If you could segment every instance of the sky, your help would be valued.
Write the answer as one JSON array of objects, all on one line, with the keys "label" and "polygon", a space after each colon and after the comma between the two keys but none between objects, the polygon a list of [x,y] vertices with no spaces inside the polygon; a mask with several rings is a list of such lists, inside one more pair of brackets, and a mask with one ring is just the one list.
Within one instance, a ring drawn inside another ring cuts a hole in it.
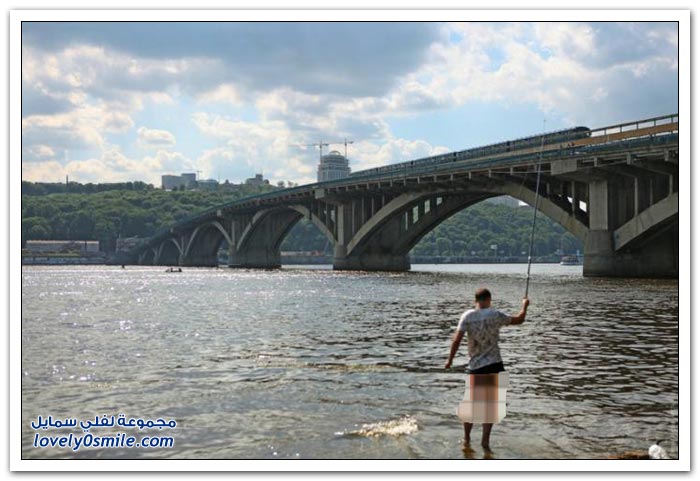
[{"label": "sky", "polygon": [[34,181],[122,182],[140,180],[160,186],[161,175],[200,171],[200,177],[238,183],[260,171],[275,184],[281,180],[303,184],[315,181],[319,150],[308,145],[322,140],[343,153],[345,138],[353,171],[437,154],[579,125],[595,127],[678,112],[678,28],[676,23],[567,23],[271,22],[79,22],[22,22],[22,180]]}]

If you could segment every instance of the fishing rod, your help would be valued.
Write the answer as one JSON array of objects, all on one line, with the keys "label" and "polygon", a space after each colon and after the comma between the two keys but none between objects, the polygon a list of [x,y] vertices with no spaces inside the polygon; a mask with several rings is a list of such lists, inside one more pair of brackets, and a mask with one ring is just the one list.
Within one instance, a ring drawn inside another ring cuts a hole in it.
[{"label": "fishing rod", "polygon": [[533,247],[535,230],[537,211],[539,199],[539,190],[541,171],[541,166],[544,147],[545,130],[546,120],[543,120],[543,133],[541,141],[541,147],[539,160],[537,166],[536,188],[535,193],[535,203],[533,211],[533,217],[530,240],[528,256],[527,273],[525,293],[524,297],[528,297],[532,256],[532,251]]}]

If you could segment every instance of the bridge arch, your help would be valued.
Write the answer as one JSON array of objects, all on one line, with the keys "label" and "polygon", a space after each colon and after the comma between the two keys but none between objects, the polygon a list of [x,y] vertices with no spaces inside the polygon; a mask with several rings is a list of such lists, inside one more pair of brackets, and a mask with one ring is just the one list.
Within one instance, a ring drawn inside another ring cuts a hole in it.
[{"label": "bridge arch", "polygon": [[336,237],[330,229],[316,214],[311,212],[309,208],[303,205],[291,205],[290,208],[295,210],[301,214],[303,218],[309,219],[319,230],[328,240],[331,244],[335,244],[336,240]]},{"label": "bridge arch", "polygon": [[230,246],[232,242],[231,237],[222,223],[224,221],[220,219],[215,219],[201,224],[194,228],[187,241],[186,246],[182,254],[180,263],[183,265],[214,266],[218,266],[218,251],[225,240]]},{"label": "bridge arch", "polygon": [[415,223],[407,222],[408,227],[406,234],[396,246],[397,251],[407,255],[411,250],[422,238],[433,230],[439,225],[457,213],[469,207],[494,196],[485,194],[481,195],[472,195],[442,196],[443,202],[432,211],[433,215],[429,213],[418,218]]},{"label": "bridge arch", "polygon": [[[336,268],[345,269],[368,269],[403,270],[408,268],[408,253],[422,238],[440,224],[456,213],[470,206],[489,198],[502,195],[509,195],[530,205],[535,205],[535,193],[524,182],[520,184],[504,179],[493,180],[487,183],[466,183],[458,188],[447,188],[408,192],[399,195],[389,202],[355,232],[340,255],[335,257]],[[538,211],[561,225],[581,241],[585,241],[588,231],[587,226],[553,201],[541,195],[538,202]]]},{"label": "bridge arch", "polygon": [[559,224],[584,243],[588,232],[588,226],[573,216],[569,212],[550,200],[541,191],[537,201],[535,191],[524,185],[509,181],[501,181],[487,189],[491,192],[495,192],[498,195],[508,195],[526,203],[531,206],[538,205],[538,211]]},{"label": "bridge arch", "polygon": [[248,223],[235,243],[235,249],[231,249],[229,265],[233,267],[237,266],[244,267],[279,267],[281,263],[280,246],[285,238],[297,222],[303,218],[307,218],[328,238],[331,243],[335,243],[335,237],[329,227],[324,223],[307,207],[303,205],[288,205],[270,208],[256,212]]},{"label": "bridge arch", "polygon": [[272,244],[280,245],[286,235],[296,222],[303,218],[309,219],[324,235],[330,242],[335,243],[336,239],[333,233],[325,223],[324,223],[304,205],[291,205],[262,210],[256,213],[246,227],[238,240],[236,248],[241,249],[245,248],[251,239],[259,235],[260,229],[269,228],[271,227],[270,223],[276,218],[279,220],[286,217],[288,220],[295,219],[289,226],[284,222],[274,227],[272,233],[275,240]]},{"label": "bridge arch", "polygon": [[301,218],[303,214],[294,209],[286,207],[276,207],[259,211],[253,217],[241,234],[230,254],[229,265],[233,267],[260,267],[269,268],[281,266],[280,245],[285,237],[291,229]]},{"label": "bridge arch", "polygon": [[157,252],[155,256],[154,263],[160,265],[166,265],[175,266],[179,264],[182,253],[182,248],[175,238],[170,237],[162,242],[158,247]]}]

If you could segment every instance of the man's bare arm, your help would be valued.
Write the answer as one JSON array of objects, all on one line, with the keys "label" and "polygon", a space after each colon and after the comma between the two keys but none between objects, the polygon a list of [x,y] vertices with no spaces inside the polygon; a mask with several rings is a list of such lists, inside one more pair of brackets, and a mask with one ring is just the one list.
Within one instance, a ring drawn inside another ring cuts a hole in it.
[{"label": "man's bare arm", "polygon": [[511,317],[511,321],[510,324],[512,325],[516,325],[521,324],[524,322],[529,304],[529,300],[528,298],[524,298],[522,303],[522,307],[517,316]]},{"label": "man's bare arm", "polygon": [[464,332],[457,330],[454,335],[452,343],[448,360],[445,365],[445,369],[449,369],[451,367],[453,359],[464,336]]}]

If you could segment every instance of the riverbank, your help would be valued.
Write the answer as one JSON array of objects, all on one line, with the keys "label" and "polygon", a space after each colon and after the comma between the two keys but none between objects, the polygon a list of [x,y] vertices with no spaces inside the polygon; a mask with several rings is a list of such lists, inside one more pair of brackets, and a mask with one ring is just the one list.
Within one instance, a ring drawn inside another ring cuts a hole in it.
[{"label": "riverbank", "polygon": [[42,256],[39,255],[35,256],[22,256],[22,265],[104,265],[108,263],[105,257],[101,256],[56,256],[46,255]]},{"label": "riverbank", "polygon": [[[487,257],[469,256],[465,257],[459,256],[409,256],[410,264],[526,264],[528,261],[527,256],[509,256]],[[298,264],[332,264],[333,260],[332,256],[283,256],[281,258],[283,264],[297,265]],[[533,257],[533,263],[550,264],[559,264],[561,261],[561,255],[550,255]]]},{"label": "riverbank", "polygon": [[[466,257],[444,256],[410,256],[410,264],[527,264],[527,256],[515,256],[483,257],[472,256]],[[92,265],[98,264],[115,265],[122,263],[112,259],[104,259],[97,261],[92,258],[62,258],[63,262],[56,258],[44,258],[36,256],[26,263],[24,256],[22,260],[23,265],[77,265],[81,264]],[[327,265],[333,263],[333,256],[329,256],[281,255],[282,265]],[[533,257],[533,263],[544,264],[560,264],[561,256],[555,255]],[[222,260],[221,265],[226,265],[226,262]],[[86,261],[81,263],[81,259]]]}]

